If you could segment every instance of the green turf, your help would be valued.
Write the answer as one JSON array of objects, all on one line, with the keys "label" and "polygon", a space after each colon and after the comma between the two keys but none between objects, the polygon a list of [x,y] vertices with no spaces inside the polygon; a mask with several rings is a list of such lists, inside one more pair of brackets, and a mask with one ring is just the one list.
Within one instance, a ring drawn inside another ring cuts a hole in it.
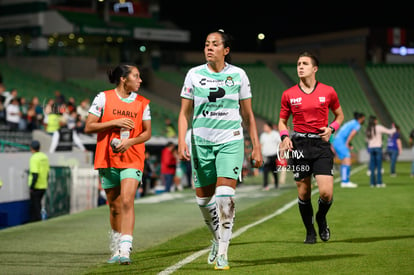
[{"label": "green turf", "polygon": [[[385,163],[384,181],[387,188],[370,188],[365,169],[351,177],[352,181],[360,184],[357,189],[342,189],[335,183],[334,203],[328,215],[332,236],[330,241],[325,243],[320,241],[314,245],[303,245],[304,231],[296,204],[285,212],[250,229],[233,239],[229,249],[229,261],[231,268],[228,272],[234,274],[398,274],[413,274],[414,266],[412,259],[414,252],[414,208],[412,203],[414,196],[414,179],[409,177],[410,163],[397,163],[398,177],[389,177],[388,163]],[[108,256],[107,240],[108,220],[107,208],[103,207],[68,216],[52,219],[48,221],[25,225],[0,231],[0,256],[1,274],[155,274],[205,248],[209,245],[209,234],[202,222],[198,210],[194,204],[191,189],[168,201],[136,205],[137,215],[134,242],[133,264],[129,266],[109,265],[104,263]],[[289,183],[280,190],[262,191],[258,188],[246,193],[240,188],[234,232],[247,225],[271,214],[297,197],[293,183]],[[207,274],[216,272],[206,261],[207,253],[178,269],[174,274]],[[245,187],[260,183],[261,177],[246,180]],[[316,209],[317,194],[311,199]]]}]

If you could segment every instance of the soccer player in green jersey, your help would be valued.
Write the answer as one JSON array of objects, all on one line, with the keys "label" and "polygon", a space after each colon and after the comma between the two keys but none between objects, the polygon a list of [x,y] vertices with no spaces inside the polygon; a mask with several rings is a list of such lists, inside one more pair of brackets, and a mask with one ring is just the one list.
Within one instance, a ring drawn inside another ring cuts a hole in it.
[{"label": "soccer player in green jersey", "polygon": [[[247,128],[253,147],[251,158],[254,167],[260,167],[263,163],[254,114],[251,105],[251,93],[249,80],[244,70],[229,63],[230,42],[227,34],[222,31],[209,33],[205,42],[204,53],[207,63],[191,68],[187,73],[181,93],[181,108],[178,119],[179,137],[178,142],[180,159],[189,161],[191,156],[194,183],[197,203],[204,219],[213,236],[212,245],[208,260],[208,264],[215,264],[215,269],[229,269],[227,253],[232,233],[233,221],[235,213],[235,206],[234,197],[237,180],[242,170],[242,165],[244,157],[244,141],[242,123]],[[192,129],[192,148],[188,148],[185,140],[185,136],[190,124]]]}]

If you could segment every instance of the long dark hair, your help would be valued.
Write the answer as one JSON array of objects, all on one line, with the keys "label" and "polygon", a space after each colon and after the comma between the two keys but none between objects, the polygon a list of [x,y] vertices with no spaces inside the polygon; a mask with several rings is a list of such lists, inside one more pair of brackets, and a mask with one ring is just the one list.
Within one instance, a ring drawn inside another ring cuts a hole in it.
[{"label": "long dark hair", "polygon": [[[210,32],[208,35],[212,34],[213,33],[217,33],[221,35],[223,44],[223,47],[226,48],[228,47],[231,50],[232,47],[233,37],[229,34],[225,32],[221,29],[218,29],[220,30]],[[229,52],[225,57],[225,62],[230,63],[231,63],[231,57],[230,53],[232,51],[229,51]]]},{"label": "long dark hair", "polygon": [[123,77],[127,77],[131,71],[134,66],[126,64],[122,64],[117,66],[113,69],[111,68],[110,67],[107,71],[108,78],[110,83],[112,83],[118,86],[120,82],[120,78]]},{"label": "long dark hair", "polygon": [[376,117],[371,115],[369,118],[368,125],[366,131],[366,135],[368,139],[371,139],[376,133],[376,132],[375,128],[376,124],[375,122],[377,118]]}]

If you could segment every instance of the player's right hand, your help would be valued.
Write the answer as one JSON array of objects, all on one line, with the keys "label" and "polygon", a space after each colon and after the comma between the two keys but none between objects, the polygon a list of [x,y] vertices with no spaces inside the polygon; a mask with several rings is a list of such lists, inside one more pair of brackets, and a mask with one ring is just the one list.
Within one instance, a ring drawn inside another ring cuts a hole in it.
[{"label": "player's right hand", "polygon": [[134,121],[132,119],[128,118],[119,118],[114,121],[116,125],[116,127],[131,129],[135,128],[134,127]]},{"label": "player's right hand", "polygon": [[178,146],[178,156],[180,160],[189,161],[190,159],[190,154],[189,149],[186,143],[182,144],[183,143],[179,143]]}]

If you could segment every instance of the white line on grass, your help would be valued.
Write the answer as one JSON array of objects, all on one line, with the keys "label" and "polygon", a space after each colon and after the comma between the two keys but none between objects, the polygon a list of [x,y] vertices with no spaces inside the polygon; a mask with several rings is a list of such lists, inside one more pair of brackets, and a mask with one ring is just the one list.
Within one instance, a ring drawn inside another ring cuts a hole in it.
[{"label": "white line on grass", "polygon": [[[237,237],[249,229],[258,225],[270,219],[283,213],[292,207],[297,204],[297,199],[296,199],[289,202],[277,210],[273,213],[255,222],[242,227],[238,230],[232,234],[232,239]],[[160,272],[158,275],[166,275],[171,274],[187,264],[190,263],[209,251],[210,251],[210,247],[201,250],[196,252],[182,260]],[[362,165],[351,170],[351,175],[356,173],[366,167],[366,165]],[[318,189],[314,189],[311,194],[313,195],[319,192]],[[342,179],[336,178],[334,182],[337,183]]]}]

